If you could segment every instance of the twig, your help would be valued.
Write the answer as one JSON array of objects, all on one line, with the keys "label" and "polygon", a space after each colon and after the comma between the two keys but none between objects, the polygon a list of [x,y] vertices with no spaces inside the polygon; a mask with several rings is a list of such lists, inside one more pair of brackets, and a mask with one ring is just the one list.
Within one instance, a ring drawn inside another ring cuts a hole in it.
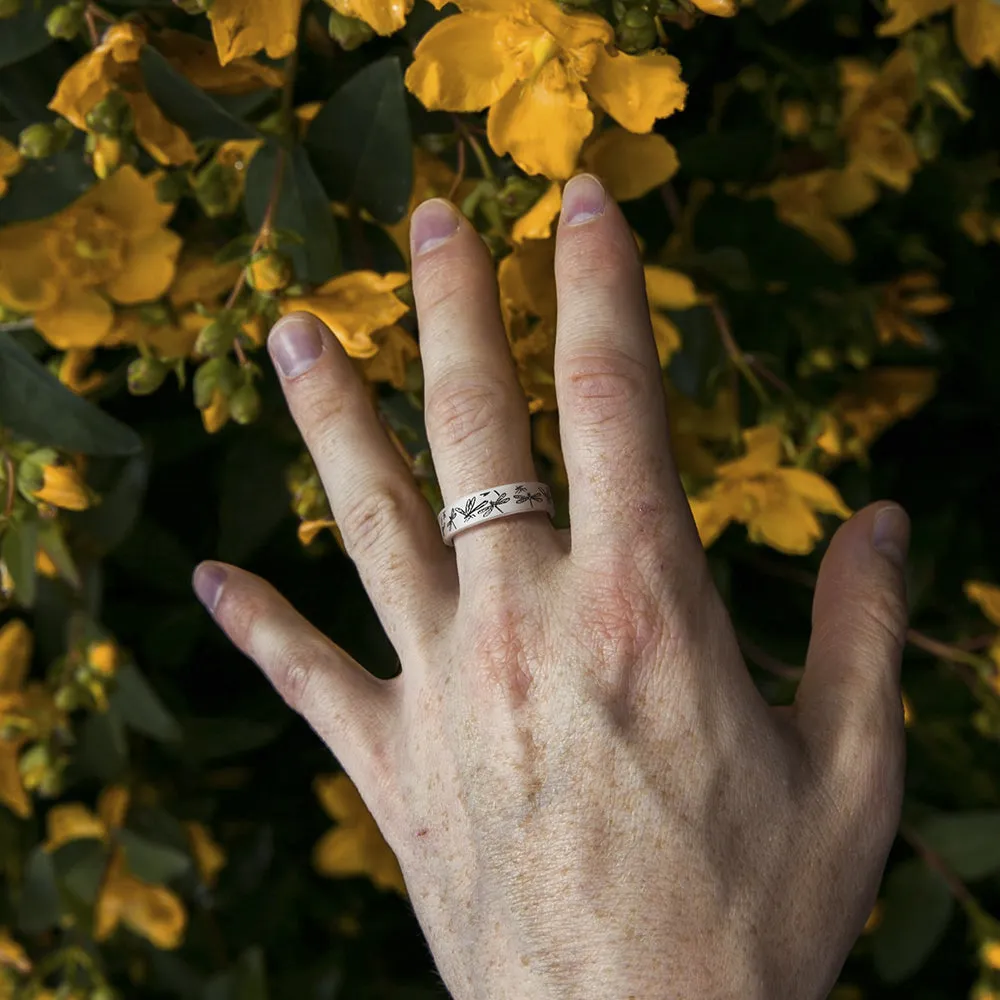
[{"label": "twig", "polygon": [[92,48],[96,48],[100,44],[100,40],[95,21],[95,13],[90,5],[84,11],[84,22],[86,26],[90,43]]},{"label": "twig", "polygon": [[448,200],[453,202],[460,187],[465,178],[466,166],[466,143],[463,137],[460,141],[458,147],[456,174],[448,193]]},{"label": "twig", "polygon": [[717,298],[713,297],[710,301],[709,306],[719,332],[720,338],[727,355],[740,373],[751,387],[761,403],[766,406],[770,404],[770,398],[763,386],[748,363],[746,357],[741,350],[735,340],[728,319]]},{"label": "twig", "polygon": [[913,629],[908,629],[906,638],[909,643],[944,660],[968,665],[978,670],[984,666],[984,658],[953,645],[944,643]]},{"label": "twig", "polygon": [[451,117],[456,129],[472,150],[478,161],[483,177],[489,180],[495,180],[495,175],[482,147],[466,125],[457,114],[452,113]]},{"label": "twig", "polygon": [[973,911],[979,911],[979,905],[960,878],[952,871],[943,858],[926,843],[909,824],[900,824],[899,833],[910,845],[922,859],[927,866],[939,874],[947,884],[952,894],[963,906]]},{"label": "twig", "polygon": [[784,679],[797,680],[803,675],[804,669],[786,663],[774,657],[741,632],[738,636],[739,645],[748,659],[763,669]]}]

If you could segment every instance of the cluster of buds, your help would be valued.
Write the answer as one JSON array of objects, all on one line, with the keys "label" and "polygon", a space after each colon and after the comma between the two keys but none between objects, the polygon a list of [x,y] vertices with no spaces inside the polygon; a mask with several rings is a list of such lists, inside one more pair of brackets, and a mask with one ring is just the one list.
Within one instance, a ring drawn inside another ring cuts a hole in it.
[{"label": "cluster of buds", "polygon": [[108,695],[114,684],[121,657],[119,647],[112,639],[98,638],[76,644],[66,655],[53,666],[54,702],[61,711],[70,712],[80,709],[103,712],[108,709]]},{"label": "cluster of buds", "polygon": [[134,163],[138,157],[138,148],[134,135],[134,118],[132,108],[125,94],[119,90],[112,90],[89,111],[85,119],[88,130],[85,150],[91,161],[96,175],[102,180],[123,164]]},{"label": "cluster of buds", "polygon": [[45,159],[62,151],[67,145],[74,131],[73,126],[63,118],[56,118],[51,122],[38,122],[24,128],[18,136],[18,152],[24,159],[33,160]]},{"label": "cluster of buds", "polygon": [[305,452],[286,469],[286,485],[291,497],[291,508],[300,521],[316,521],[328,519],[332,517],[328,501],[316,467],[309,453]]},{"label": "cluster of buds", "polygon": [[256,420],[260,412],[261,400],[255,383],[261,374],[260,369],[252,363],[239,365],[227,355],[212,357],[202,363],[196,371],[193,382],[195,406],[203,412],[213,409],[218,411],[214,422],[230,419],[241,425],[249,424]]},{"label": "cluster of buds", "polygon": [[45,27],[49,36],[55,39],[71,40],[77,37],[85,26],[87,0],[70,0],[70,2],[55,7],[46,18]]}]

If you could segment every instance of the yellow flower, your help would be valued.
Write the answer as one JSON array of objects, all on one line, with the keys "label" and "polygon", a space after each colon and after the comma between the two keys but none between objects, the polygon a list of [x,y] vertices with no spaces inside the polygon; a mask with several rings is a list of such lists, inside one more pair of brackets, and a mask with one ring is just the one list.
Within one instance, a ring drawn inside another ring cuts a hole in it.
[{"label": "yellow flower", "polygon": [[686,310],[698,304],[700,300],[696,287],[689,277],[680,272],[656,265],[649,265],[644,268],[646,290],[660,367],[666,367],[673,353],[681,347],[680,333],[675,325],[662,311],[667,310]]},{"label": "yellow flower", "polygon": [[989,968],[1000,971],[1000,940],[996,939],[984,941],[981,945],[979,951],[981,961]]},{"label": "yellow flower", "polygon": [[936,14],[953,9],[955,39],[961,52],[971,66],[978,68],[988,62],[1000,70],[1000,8],[990,0],[888,0],[887,7],[891,16],[878,27],[877,34],[885,36],[898,36],[908,31],[916,24]]},{"label": "yellow flower", "polygon": [[265,65],[251,58],[236,58],[222,66],[214,45],[190,33],[167,29],[158,32],[154,40],[155,47],[171,63],[172,67],[197,87],[219,96],[243,94],[266,87],[276,88],[282,85],[283,76],[279,69]]},{"label": "yellow flower", "polygon": [[371,336],[378,330],[392,325],[408,311],[408,307],[393,294],[393,290],[407,283],[408,275],[397,272],[380,275],[372,271],[361,270],[347,273],[336,277],[307,295],[285,299],[281,304],[282,312],[304,311],[312,313],[326,323],[350,356],[357,358],[372,358],[378,351],[378,346]]},{"label": "yellow flower", "polygon": [[23,947],[13,939],[9,931],[5,928],[0,928],[0,966],[10,969],[23,974],[31,971],[32,964]]},{"label": "yellow flower", "polygon": [[[996,626],[1000,627],[1000,586],[980,581],[968,581],[964,586],[964,591],[967,598],[978,606],[984,615]],[[994,680],[994,685],[1000,694],[1000,634],[999,632],[987,653],[997,666],[997,674]]]},{"label": "yellow flower", "polygon": [[14,225],[0,229],[0,304],[23,311],[33,311],[36,328],[54,346],[61,349],[94,347],[102,343],[113,328],[114,303],[129,305],[156,299],[166,291],[174,277],[181,239],[165,226],[174,208],[156,200],[156,176],[142,177],[132,166],[124,166],[51,219]]},{"label": "yellow flower", "polygon": [[691,506],[703,544],[708,547],[733,520],[745,524],[751,541],[765,544],[788,554],[807,554],[824,535],[815,513],[830,513],[846,519],[851,513],[835,487],[819,474],[805,469],[782,466],[782,438],[780,430],[771,424],[746,430],[743,435],[747,453],[739,459],[718,466],[716,482],[699,496],[691,500]]},{"label": "yellow flower", "polygon": [[739,443],[741,431],[739,420],[737,394],[727,385],[718,389],[710,406],[704,407],[672,388],[668,382],[667,387],[668,416],[671,432],[671,449],[681,476],[699,481],[714,478],[717,461],[712,450],[718,445]]},{"label": "yellow flower", "polygon": [[834,397],[829,412],[834,426],[827,427],[816,443],[830,458],[863,457],[868,446],[889,427],[899,420],[912,415],[932,397],[936,389],[937,375],[936,370],[924,368],[875,368],[864,372],[855,383]]},{"label": "yellow flower", "polygon": [[314,783],[314,789],[323,808],[337,823],[336,827],[325,834],[315,845],[313,856],[314,865],[321,874],[332,877],[346,877],[367,875],[378,888],[394,890],[405,897],[406,889],[397,859],[383,837],[375,821],[357,790],[347,775],[342,772],[336,775],[318,776]]},{"label": "yellow flower", "polygon": [[677,59],[660,51],[634,56],[612,50],[613,32],[607,21],[591,13],[565,14],[550,0],[458,0],[462,12],[438,22],[421,40],[406,76],[406,85],[430,110],[475,111],[489,108],[487,127],[490,142],[497,154],[509,153],[526,172],[563,180],[573,173],[581,147],[595,126],[590,98],[633,133],[650,132],[655,121],[683,108],[686,96]]},{"label": "yellow flower", "polygon": [[270,58],[279,59],[291,53],[296,44],[302,0],[214,0],[209,12],[215,44],[221,64],[226,65],[240,57],[253,55],[263,49]]},{"label": "yellow flower", "polygon": [[398,390],[405,390],[407,383],[407,366],[419,357],[419,347],[415,339],[399,325],[394,325],[375,332],[372,337],[378,352],[372,357],[362,361],[363,373],[368,380],[374,382],[387,382]]},{"label": "yellow flower", "polygon": [[341,15],[358,19],[366,23],[378,34],[389,35],[399,30],[405,25],[406,19],[413,6],[413,0],[324,0],[330,7]]},{"label": "yellow flower", "polygon": [[4,196],[9,188],[8,179],[18,173],[23,165],[23,160],[15,146],[0,136],[0,197]]},{"label": "yellow flower", "polygon": [[[20,714],[24,684],[31,658],[33,645],[32,635],[26,624],[19,619],[13,619],[0,629],[0,722],[5,722],[11,713]],[[0,738],[0,801],[19,817],[25,818],[31,814],[31,804],[23,783],[18,764],[20,751],[27,738],[19,725],[12,738]]]},{"label": "yellow flower", "polygon": [[774,201],[778,218],[787,225],[797,229],[812,239],[837,261],[847,263],[853,259],[855,250],[852,238],[840,221],[863,212],[877,200],[878,188],[862,171],[855,169],[836,170],[827,169],[778,179],[757,193],[767,195]]},{"label": "yellow flower", "polygon": [[880,302],[876,310],[875,323],[879,341],[884,346],[899,340],[917,348],[927,346],[927,338],[920,326],[920,318],[945,312],[952,307],[952,299],[939,291],[937,279],[933,274],[926,272],[912,272],[901,277],[883,287]]},{"label": "yellow flower", "polygon": [[845,59],[839,63],[841,87],[843,91],[841,131],[845,137],[849,164],[897,191],[906,191],[920,163],[914,142],[905,128],[918,95],[916,56],[911,50],[902,47],[879,68],[861,60]]},{"label": "yellow flower", "polygon": [[186,924],[186,912],[180,899],[167,887],[144,882],[128,872],[125,853],[115,839],[116,831],[123,826],[129,803],[129,792],[121,786],[111,786],[103,791],[98,800],[96,814],[78,802],[52,806],[47,816],[46,850],[53,851],[69,842],[82,839],[98,839],[112,847],[95,908],[94,935],[97,941],[107,940],[121,923],[163,950],[180,946]]},{"label": "yellow flower", "polygon": [[161,164],[181,164],[194,161],[197,155],[194,146],[181,128],[167,119],[146,92],[138,62],[146,37],[142,27],[133,22],[115,24],[108,30],[100,44],[71,67],[63,77],[49,107],[66,118],[79,129],[87,130],[86,115],[113,90],[124,94],[132,111],[136,140]]},{"label": "yellow flower", "polygon": [[202,880],[206,885],[213,886],[216,882],[218,873],[225,865],[227,861],[225,853],[212,836],[210,832],[203,824],[191,821],[186,824],[192,854]]},{"label": "yellow flower", "polygon": [[91,504],[92,498],[77,469],[70,465],[46,465],[43,470],[43,485],[34,495],[39,500],[62,509],[78,511],[87,509]]},{"label": "yellow flower", "polygon": [[95,353],[92,349],[72,349],[65,352],[59,365],[58,376],[61,382],[76,393],[83,395],[93,391],[104,384],[105,376],[99,372],[88,372]]}]

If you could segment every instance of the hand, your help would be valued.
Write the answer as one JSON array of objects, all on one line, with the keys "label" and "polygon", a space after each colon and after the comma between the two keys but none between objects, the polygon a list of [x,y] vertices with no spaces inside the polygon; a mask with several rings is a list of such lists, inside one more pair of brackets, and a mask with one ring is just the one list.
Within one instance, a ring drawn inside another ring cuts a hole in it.
[{"label": "hand", "polygon": [[[198,593],[232,641],[262,668],[289,704],[307,719],[352,777],[401,864],[413,905],[445,983],[457,1000],[553,998],[581,1000],[817,1000],[827,995],[873,904],[901,809],[905,754],[899,671],[907,613],[901,572],[910,529],[905,513],[893,503],[871,505],[839,528],[821,565],[806,669],[793,707],[773,709],[764,702],[746,670],[725,607],[716,591],[670,454],[664,400],[638,256],[628,225],[595,180],[584,176],[567,186],[558,234],[556,379],[570,492],[571,543],[539,512],[494,521],[458,535],[453,551],[442,543],[434,517],[384,433],[348,357],[321,322],[302,313],[283,318],[269,340],[288,402],[319,469],[346,545],[403,665],[392,681],[377,680],[308,624],[267,583],[237,569],[205,563],[195,576]],[[527,413],[500,320],[490,260],[475,231],[445,202],[423,204],[413,219],[413,287],[419,316],[429,438],[445,500],[499,484],[534,480]]]}]

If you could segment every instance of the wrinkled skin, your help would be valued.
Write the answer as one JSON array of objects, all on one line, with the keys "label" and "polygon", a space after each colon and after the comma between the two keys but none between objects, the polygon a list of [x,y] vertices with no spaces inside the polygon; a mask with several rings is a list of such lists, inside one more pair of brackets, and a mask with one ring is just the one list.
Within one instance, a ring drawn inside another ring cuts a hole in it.
[{"label": "wrinkled skin", "polygon": [[[905,752],[899,673],[907,611],[901,570],[910,529],[902,509],[885,501],[864,509],[838,530],[821,565],[807,667],[793,706],[772,709],[756,691],[713,583],[670,455],[665,410],[638,255],[623,216],[586,178],[568,186],[558,236],[559,323],[556,368],[563,446],[571,489],[571,533],[557,533],[541,512],[508,518],[461,533],[451,550],[380,425],[350,362],[328,330],[304,313],[283,318],[269,341],[289,404],[322,475],[347,546],[403,665],[399,677],[378,681],[297,615],[268,584],[233,567],[204,563],[196,577],[198,593],[237,646],[258,663],[291,706],[304,715],[354,780],[401,864],[414,908],[447,987],[456,999],[817,1000],[827,995],[873,904],[901,809]],[[430,202],[414,217],[414,287],[421,332],[429,436],[445,500],[502,483],[534,479],[527,416],[500,322],[490,260],[474,231],[439,202]],[[320,353],[303,371],[310,337]],[[573,212],[589,208],[591,216],[572,225]]]}]

